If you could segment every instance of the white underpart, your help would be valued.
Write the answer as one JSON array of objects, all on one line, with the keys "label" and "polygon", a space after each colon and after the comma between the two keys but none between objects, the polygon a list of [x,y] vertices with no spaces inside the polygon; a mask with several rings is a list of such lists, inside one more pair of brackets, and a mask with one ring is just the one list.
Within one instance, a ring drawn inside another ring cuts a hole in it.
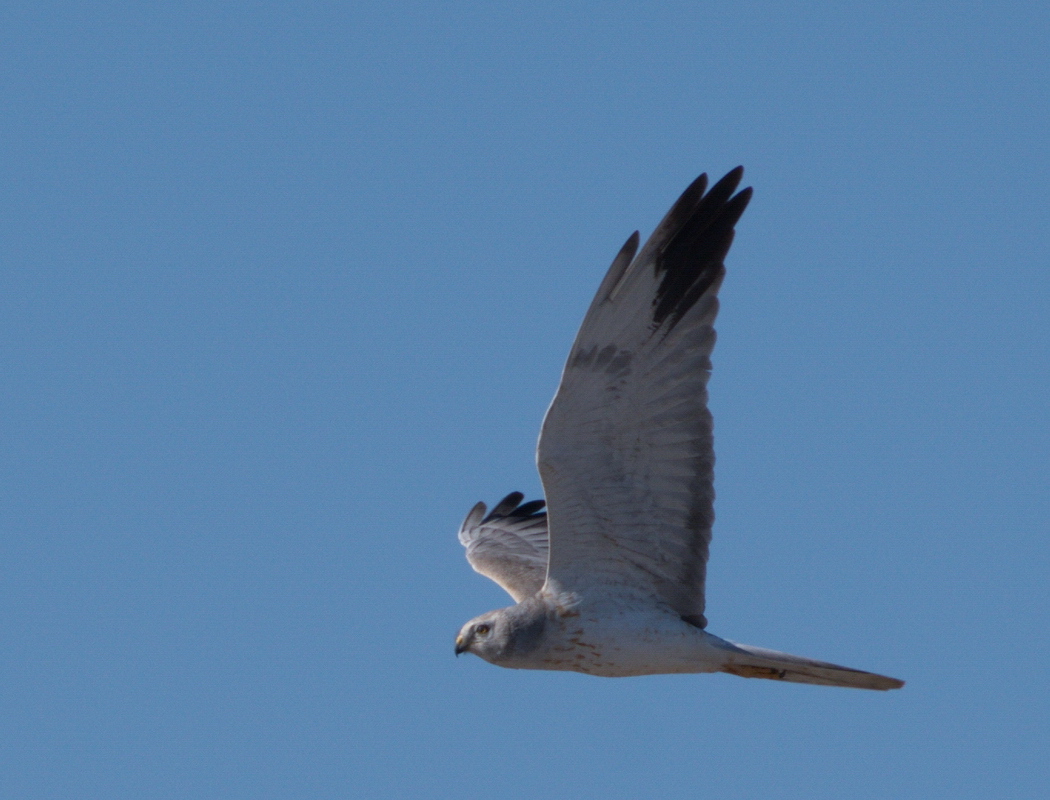
[{"label": "white underpart", "polygon": [[[584,603],[574,614],[563,616],[557,615],[548,623],[542,651],[534,653],[521,667],[535,669],[568,670],[606,677],[623,677],[656,674],[718,672],[727,660],[723,640],[681,620],[679,616],[670,611],[663,613],[657,608],[608,599],[590,609]],[[504,666],[520,666],[512,661]]]}]

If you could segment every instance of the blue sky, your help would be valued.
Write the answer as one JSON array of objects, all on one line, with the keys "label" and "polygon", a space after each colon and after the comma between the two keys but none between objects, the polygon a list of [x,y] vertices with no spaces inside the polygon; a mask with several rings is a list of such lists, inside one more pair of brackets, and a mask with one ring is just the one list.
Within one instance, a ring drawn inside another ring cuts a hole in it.
[{"label": "blue sky", "polygon": [[[1041,3],[366,3],[6,3],[0,13],[0,186],[0,795],[23,798],[638,798],[642,797],[917,798],[1044,797],[1048,780],[1048,422],[1050,311],[1047,126],[1050,14]],[[891,674],[909,681],[901,692],[878,694],[714,676],[667,676],[619,680],[503,670],[452,654],[452,636],[464,620],[507,602],[499,588],[468,570],[454,532],[471,505],[518,489],[538,496],[534,441],[573,334],[605,269],[631,230],[646,234],[699,171],[720,175],[740,163],[756,193],[729,257],[711,391],[716,423],[718,514],[709,576],[709,629],[725,637]]]}]

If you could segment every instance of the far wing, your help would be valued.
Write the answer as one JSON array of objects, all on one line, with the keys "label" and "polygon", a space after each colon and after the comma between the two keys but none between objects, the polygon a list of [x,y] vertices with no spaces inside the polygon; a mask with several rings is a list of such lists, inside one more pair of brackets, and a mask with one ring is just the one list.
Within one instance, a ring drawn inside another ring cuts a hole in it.
[{"label": "far wing", "polygon": [[522,504],[523,494],[515,492],[505,497],[487,516],[485,503],[478,503],[467,516],[459,531],[459,540],[466,548],[467,559],[475,571],[490,578],[503,588],[518,602],[536,593],[543,585],[547,569],[548,551],[547,514],[541,511],[545,501],[538,500]]},{"label": "far wing", "polygon": [[733,195],[744,170],[736,168],[705,194],[706,175],[700,176],[677,201],[636,258],[638,236],[635,232],[613,263],[588,312],[571,351],[558,390],[543,424],[537,457],[548,506],[550,537],[548,588],[557,592],[595,588],[639,596],[666,604],[697,626],[704,627],[704,581],[713,518],[713,434],[706,392],[724,258],[732,242],[734,226],[750,200],[750,188]]}]

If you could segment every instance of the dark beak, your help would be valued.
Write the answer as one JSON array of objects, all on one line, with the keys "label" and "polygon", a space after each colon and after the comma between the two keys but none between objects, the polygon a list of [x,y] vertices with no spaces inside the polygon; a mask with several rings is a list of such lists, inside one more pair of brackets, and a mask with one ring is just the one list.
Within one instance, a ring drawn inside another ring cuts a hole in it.
[{"label": "dark beak", "polygon": [[455,655],[458,657],[461,653],[466,652],[469,648],[469,644],[463,636],[457,636],[455,643]]}]

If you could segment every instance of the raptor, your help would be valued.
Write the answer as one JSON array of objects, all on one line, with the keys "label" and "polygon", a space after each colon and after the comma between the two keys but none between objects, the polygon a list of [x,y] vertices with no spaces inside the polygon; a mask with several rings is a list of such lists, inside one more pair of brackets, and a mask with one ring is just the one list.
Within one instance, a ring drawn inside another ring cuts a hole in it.
[{"label": "raptor", "polygon": [[705,630],[705,576],[714,515],[714,459],[712,417],[706,405],[719,292],[735,226],[751,198],[751,188],[736,192],[744,170],[738,166],[707,191],[707,177],[703,174],[683,192],[641,250],[636,231],[616,256],[583,321],[541,431],[536,457],[546,499],[527,502],[515,491],[488,512],[483,502],[472,508],[458,533],[472,567],[505,588],[517,604],[480,615],[463,626],[455,640],[456,655],[468,651],[500,667],[570,671],[610,677],[666,673],[724,672],[743,677],[881,690],[901,688],[898,679],[723,639]]}]

